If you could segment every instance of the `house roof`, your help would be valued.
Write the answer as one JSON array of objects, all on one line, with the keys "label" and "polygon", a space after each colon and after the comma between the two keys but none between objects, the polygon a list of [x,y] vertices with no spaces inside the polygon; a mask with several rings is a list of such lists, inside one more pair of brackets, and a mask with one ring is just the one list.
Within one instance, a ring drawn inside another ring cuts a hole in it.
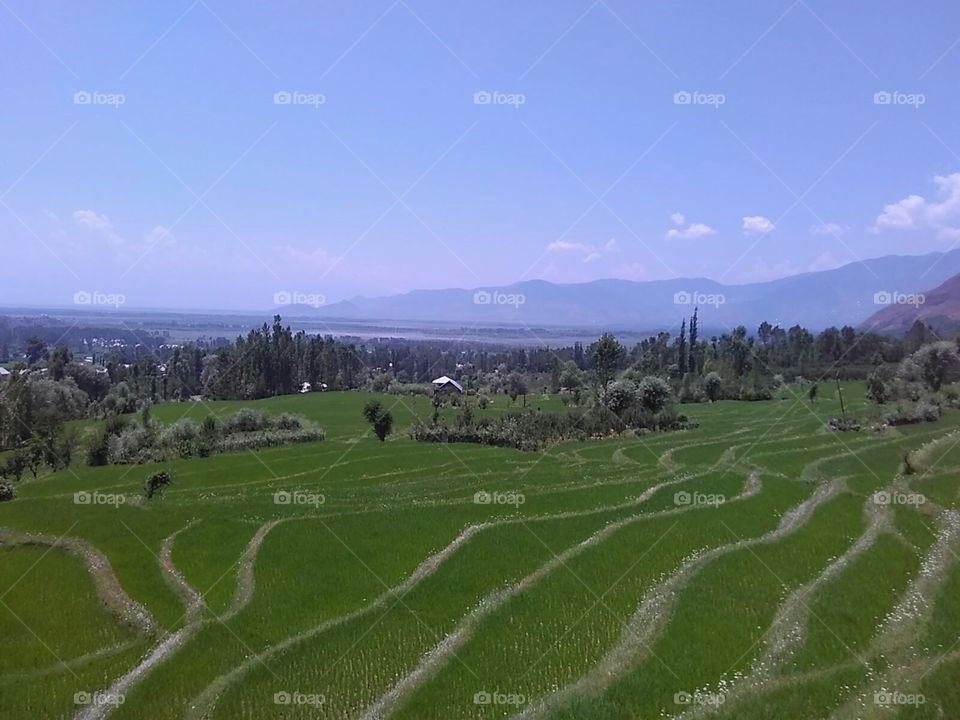
[{"label": "house roof", "polygon": [[450,385],[454,386],[458,391],[462,392],[463,390],[462,386],[457,382],[447,376],[442,376],[432,381],[432,385],[433,384],[439,387]]}]

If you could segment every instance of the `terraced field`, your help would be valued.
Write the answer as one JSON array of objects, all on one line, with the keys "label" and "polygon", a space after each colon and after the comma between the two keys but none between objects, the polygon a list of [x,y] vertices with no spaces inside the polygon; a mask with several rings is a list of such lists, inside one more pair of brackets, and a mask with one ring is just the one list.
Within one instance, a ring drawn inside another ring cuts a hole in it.
[{"label": "terraced field", "polygon": [[[960,433],[960,414],[948,413],[938,423],[840,435],[825,430],[825,420],[840,413],[834,391],[824,388],[817,403],[789,400],[690,406],[699,428],[685,432],[562,444],[540,454],[477,446],[416,444],[401,433],[382,444],[368,434],[360,410],[368,394],[317,394],[255,403],[270,412],[297,411],[327,428],[326,442],[172,463],[176,481],[157,502],[139,500],[149,466],[74,469],[20,485],[18,500],[0,505],[0,718],[124,719],[399,718],[960,718]],[[236,410],[237,402],[156,407],[158,420]],[[431,411],[428,401],[385,397],[401,428]],[[848,385],[845,400],[860,415],[868,415],[861,386]],[[530,398],[531,405],[558,408],[557,399]],[[915,473],[903,475],[902,459],[908,449]],[[94,493],[95,503],[75,504],[77,492]]]}]

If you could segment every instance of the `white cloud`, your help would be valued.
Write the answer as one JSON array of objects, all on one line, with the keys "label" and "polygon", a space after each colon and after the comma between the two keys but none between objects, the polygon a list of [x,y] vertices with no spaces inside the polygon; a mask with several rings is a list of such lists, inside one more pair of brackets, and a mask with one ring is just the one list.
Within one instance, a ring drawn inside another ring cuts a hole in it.
[{"label": "white cloud", "polygon": [[937,186],[936,199],[928,200],[921,196],[912,194],[895,203],[886,205],[869,230],[876,233],[886,230],[915,230],[919,229],[936,230],[941,237],[949,237],[955,232],[957,223],[960,222],[960,172],[945,176],[936,176],[934,180]]},{"label": "white cloud", "polygon": [[167,227],[161,225],[157,225],[148,233],[144,237],[144,241],[149,245],[158,244],[169,245],[174,243],[177,239]]},{"label": "white cloud", "polygon": [[667,239],[696,239],[716,234],[716,231],[708,225],[701,223],[691,223],[688,227],[680,229],[674,228],[669,230],[666,234]]},{"label": "white cloud", "polygon": [[619,248],[616,240],[612,238],[604,244],[602,248],[598,248],[593,244],[560,240],[553,241],[547,247],[547,251],[551,253],[562,253],[580,255],[584,263],[589,263],[598,260],[606,254],[610,254],[619,252]]},{"label": "white cloud", "polygon": [[674,225],[681,226],[685,223],[685,218],[684,214],[679,212],[674,212],[670,217]]},{"label": "white cloud", "polygon": [[772,232],[775,228],[774,223],[764,216],[747,216],[743,217],[742,229],[745,234],[752,235],[766,234]]},{"label": "white cloud", "polygon": [[73,220],[78,226],[85,227],[96,230],[111,230],[113,226],[109,218],[104,214],[99,214],[92,210],[77,210],[72,213]]},{"label": "white cloud", "polygon": [[587,255],[591,253],[595,252],[595,247],[588,244],[561,240],[557,240],[550,243],[547,248],[548,251],[557,253],[564,252],[575,252]]},{"label": "white cloud", "polygon": [[809,231],[811,235],[826,236],[832,236],[837,237],[845,234],[851,230],[849,226],[831,222],[811,226]]}]

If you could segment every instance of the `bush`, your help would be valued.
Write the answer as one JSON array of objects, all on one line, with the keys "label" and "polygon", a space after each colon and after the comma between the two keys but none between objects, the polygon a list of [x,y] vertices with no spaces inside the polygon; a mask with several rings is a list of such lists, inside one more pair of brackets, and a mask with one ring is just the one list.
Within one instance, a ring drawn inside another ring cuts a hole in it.
[{"label": "bush", "polygon": [[110,461],[110,454],[109,441],[111,436],[104,428],[95,432],[91,437],[88,443],[86,457],[87,455],[87,464],[94,467],[107,465]]},{"label": "bush", "polygon": [[12,501],[15,497],[15,492],[12,484],[5,482],[0,482],[0,502]]},{"label": "bush", "polygon": [[182,458],[188,458],[199,454],[201,443],[201,426],[191,419],[183,418],[166,427],[162,434],[160,442],[161,447]]},{"label": "bush", "polygon": [[284,413],[276,417],[275,424],[278,429],[287,431],[290,430],[299,430],[302,426],[301,419],[296,415],[289,413]]},{"label": "bush", "polygon": [[929,402],[919,402],[911,408],[899,404],[895,411],[888,413],[884,416],[884,422],[888,425],[895,426],[937,421],[940,417],[941,410],[939,406]]},{"label": "bush", "polygon": [[861,427],[860,423],[855,418],[848,418],[834,417],[830,419],[828,424],[831,430],[843,432],[855,432],[860,431]]},{"label": "bush", "polygon": [[224,433],[229,434],[240,432],[249,432],[266,429],[270,425],[267,415],[261,411],[248,408],[242,408],[235,413],[224,418],[223,423],[223,429]]},{"label": "bush", "polygon": [[703,384],[704,392],[707,398],[711,403],[721,399],[723,392],[723,381],[720,375],[716,372],[710,372],[704,379]]},{"label": "bush", "polygon": [[672,396],[671,387],[667,381],[657,376],[647,376],[641,380],[638,386],[638,395],[640,404],[647,410],[652,413],[658,413],[662,410],[671,402]]},{"label": "bush", "polygon": [[109,451],[108,455],[110,464],[137,464],[162,458],[162,451],[157,445],[157,434],[153,428],[147,428],[139,424],[131,423],[118,435],[110,436],[108,440]]},{"label": "bush", "polygon": [[[459,422],[453,429],[443,426],[433,426],[417,421],[411,430],[411,435],[415,440],[425,442],[467,442],[532,451],[543,448],[548,443],[608,436],[624,428],[624,422],[604,406],[598,405],[585,412],[547,412],[536,410],[506,413],[495,418],[483,418],[470,423]],[[658,415],[639,407],[635,407],[626,413],[625,421],[632,427],[659,429],[690,427],[687,417],[669,411]]]},{"label": "bush", "polygon": [[266,430],[247,433],[236,433],[223,437],[216,446],[216,450],[220,452],[229,452],[279,446],[294,443],[321,441],[325,439],[325,431],[318,427],[310,427],[297,430],[286,431],[276,430]]},{"label": "bush", "polygon": [[382,402],[376,400],[369,400],[363,408],[363,415],[370,424],[374,432],[382,443],[392,430],[393,422],[393,418],[391,413],[383,408]]},{"label": "bush", "polygon": [[171,484],[173,479],[172,473],[167,471],[162,471],[153,474],[146,479],[145,486],[145,496],[147,500],[151,499],[162,492],[162,490]]}]

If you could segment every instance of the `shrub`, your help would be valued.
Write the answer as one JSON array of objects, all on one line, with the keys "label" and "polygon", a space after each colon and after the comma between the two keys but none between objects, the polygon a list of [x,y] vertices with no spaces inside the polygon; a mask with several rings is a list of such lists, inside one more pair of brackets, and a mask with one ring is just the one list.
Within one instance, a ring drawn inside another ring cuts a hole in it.
[{"label": "shrub", "polygon": [[[467,442],[532,451],[540,449],[548,443],[608,436],[624,427],[624,421],[619,419],[606,407],[598,405],[585,412],[547,412],[536,410],[506,413],[495,418],[483,418],[469,424],[459,423],[453,429],[443,426],[432,426],[418,421],[410,431],[416,441],[431,442]],[[641,407],[636,406],[626,413],[626,421],[629,426],[653,429],[678,428],[690,425],[685,416],[667,412],[660,415],[653,414]]]},{"label": "shrub", "polygon": [[298,430],[285,431],[277,430],[265,430],[246,433],[236,433],[225,436],[217,443],[216,450],[220,452],[229,452],[279,446],[293,443],[321,441],[325,439],[325,431],[315,426]]},{"label": "shrub", "polygon": [[265,429],[269,426],[269,421],[265,413],[261,411],[248,408],[242,408],[235,413],[224,418],[223,423],[223,429],[224,433],[229,434],[237,432],[250,432]]},{"label": "shrub", "polygon": [[638,393],[639,401],[644,408],[652,413],[657,413],[664,409],[670,402],[672,398],[672,392],[669,383],[665,380],[657,376],[647,376],[641,380],[638,386]]},{"label": "shrub", "polygon": [[363,408],[363,415],[370,424],[377,437],[383,442],[392,430],[393,422],[393,418],[391,413],[383,408],[382,402],[376,400],[369,400]]},{"label": "shrub", "polygon": [[830,419],[828,424],[831,430],[843,432],[855,432],[860,431],[861,427],[860,423],[853,418],[834,417]]},{"label": "shrub", "polygon": [[933,422],[939,419],[941,411],[939,406],[929,402],[919,402],[911,408],[899,404],[895,411],[888,413],[884,416],[884,422],[889,425],[894,426],[923,423],[924,422]]},{"label": "shrub", "polygon": [[714,402],[718,400],[722,397],[723,383],[721,376],[716,372],[710,372],[704,379],[703,385],[706,396],[710,402]]},{"label": "shrub", "polygon": [[199,454],[201,442],[201,427],[194,420],[187,418],[183,418],[168,426],[162,433],[160,444],[162,448],[168,449],[177,456],[185,458]]},{"label": "shrub", "polygon": [[12,484],[5,482],[0,482],[0,502],[4,502],[13,500],[15,496],[15,492]]},{"label": "shrub", "polygon": [[301,420],[298,416],[290,413],[283,413],[276,418],[275,423],[276,427],[281,430],[296,430],[301,429],[302,425]]},{"label": "shrub", "polygon": [[111,436],[106,430],[102,429],[95,432],[91,437],[88,443],[86,456],[88,465],[93,466],[102,466],[107,465],[110,461],[109,441]]},{"label": "shrub", "polygon": [[167,471],[162,471],[153,474],[148,477],[145,483],[145,496],[148,501],[162,492],[164,488],[170,485],[173,479],[172,473]]}]

